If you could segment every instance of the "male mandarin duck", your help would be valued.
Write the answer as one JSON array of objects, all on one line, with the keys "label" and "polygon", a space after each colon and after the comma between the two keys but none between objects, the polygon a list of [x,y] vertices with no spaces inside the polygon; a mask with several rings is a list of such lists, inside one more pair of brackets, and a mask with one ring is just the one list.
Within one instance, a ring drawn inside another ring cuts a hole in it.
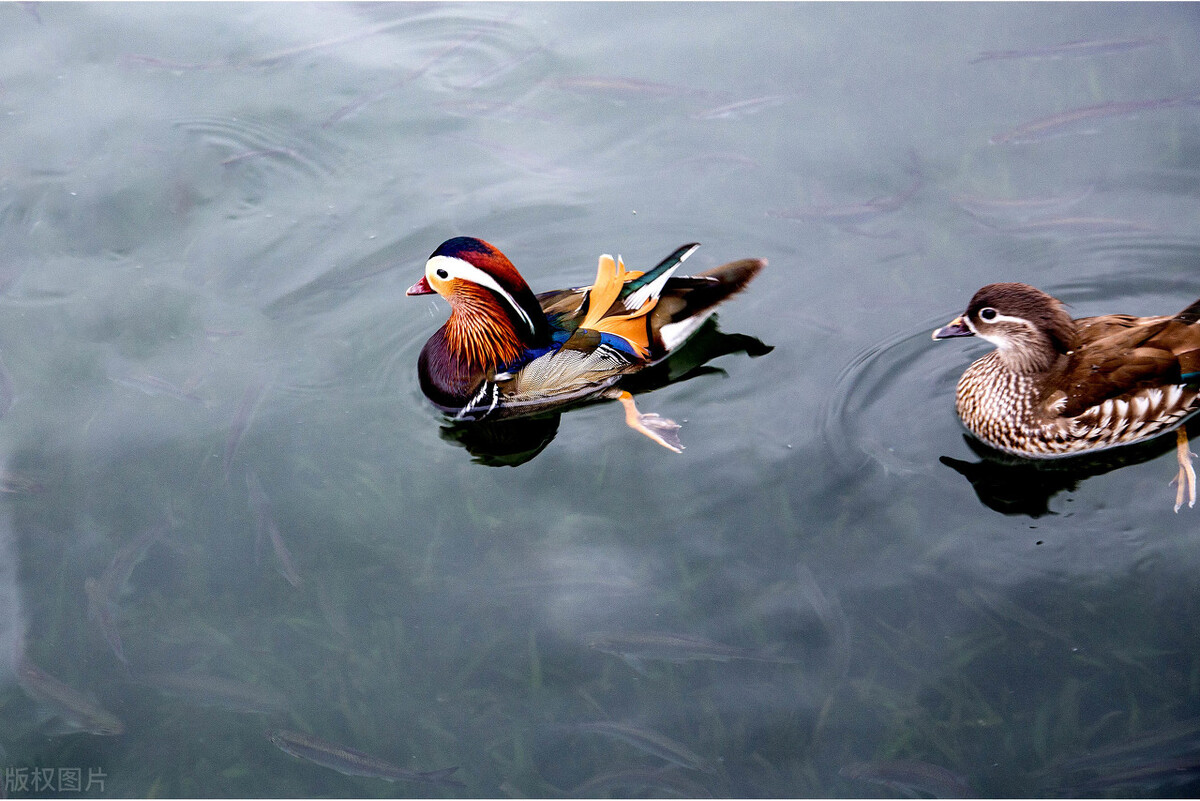
[{"label": "male mandarin duck", "polygon": [[740,290],[766,265],[762,259],[743,259],[691,276],[674,276],[677,267],[700,246],[694,242],[680,247],[655,267],[645,272],[627,270],[620,257],[601,256],[594,285],[535,294],[509,260],[495,246],[474,237],[455,237],[439,245],[427,262],[424,276],[406,291],[408,295],[439,293],[451,306],[450,318],[426,343],[417,362],[421,389],[436,407],[460,420],[480,420],[534,414],[559,405],[599,397],[617,398],[624,406],[627,424],[672,451],[682,451],[675,423],[652,413],[639,413],[630,393],[615,386],[624,376],[660,362],[697,330],[719,303]]},{"label": "male mandarin duck", "polygon": [[935,339],[978,335],[998,347],[972,364],[961,377],[956,388],[956,409],[967,428],[986,444],[1003,452],[1032,459],[1050,459],[1143,441],[1176,428],[1179,469],[1176,512],[1186,496],[1190,507],[1196,502],[1196,480],[1182,422],[1200,406],[1200,299],[1174,316],[1138,317],[1119,313],[1072,320],[1059,300],[1024,283],[997,283],[983,287],[973,297],[964,314],[932,333]]}]

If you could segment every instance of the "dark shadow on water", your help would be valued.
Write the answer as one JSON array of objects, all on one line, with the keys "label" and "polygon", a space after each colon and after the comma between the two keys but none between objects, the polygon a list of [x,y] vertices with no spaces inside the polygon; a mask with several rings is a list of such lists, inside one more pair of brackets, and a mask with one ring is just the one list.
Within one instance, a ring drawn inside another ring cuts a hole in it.
[{"label": "dark shadow on water", "polygon": [[441,426],[440,438],[466,448],[477,462],[490,466],[518,466],[536,457],[556,436],[561,416],[558,411],[541,415],[490,422],[454,422]]},{"label": "dark shadow on water", "polygon": [[[989,508],[1006,515],[1022,515],[1035,518],[1050,514],[1049,501],[1062,491],[1073,492],[1086,479],[1130,465],[1157,459],[1176,448],[1176,438],[1169,432],[1144,443],[1119,447],[1089,455],[1039,461],[1017,458],[993,449],[971,436],[964,433],[963,438],[972,451],[981,458],[979,462],[969,462],[946,456],[938,458],[941,463],[955,470],[970,482],[981,502]],[[1200,424],[1193,420],[1186,424],[1190,441],[1196,437]],[[1164,479],[1163,504],[1173,503]]]},{"label": "dark shadow on water", "polygon": [[[478,422],[451,421],[441,426],[440,435],[444,440],[462,446],[471,453],[475,462],[490,466],[518,466],[536,457],[556,436],[562,411],[554,411],[530,416]],[[774,348],[751,336],[742,334],[727,334],[720,331],[714,317],[707,320],[686,343],[667,358],[620,381],[618,386],[635,394],[649,392],[674,383],[707,374],[724,372],[706,364],[713,359],[727,354],[744,353],[753,358],[768,354]],[[573,406],[597,402],[593,399]]]}]

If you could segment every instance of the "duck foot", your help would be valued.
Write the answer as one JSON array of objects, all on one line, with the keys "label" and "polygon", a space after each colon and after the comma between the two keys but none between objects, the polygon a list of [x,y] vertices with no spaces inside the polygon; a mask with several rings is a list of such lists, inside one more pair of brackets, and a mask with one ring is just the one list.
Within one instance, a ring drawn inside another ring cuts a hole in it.
[{"label": "duck foot", "polygon": [[1177,493],[1174,511],[1178,512],[1183,503],[1186,492],[1189,507],[1194,507],[1196,499],[1196,473],[1191,463],[1191,457],[1195,455],[1188,449],[1188,437],[1184,427],[1180,427],[1177,431],[1177,457],[1179,465],[1179,473],[1174,481],[1177,485]]},{"label": "duck foot", "polygon": [[680,425],[655,413],[640,413],[637,409],[632,395],[628,391],[614,390],[607,395],[619,400],[625,409],[625,419],[628,426],[675,453],[681,453],[684,448],[676,432]]}]

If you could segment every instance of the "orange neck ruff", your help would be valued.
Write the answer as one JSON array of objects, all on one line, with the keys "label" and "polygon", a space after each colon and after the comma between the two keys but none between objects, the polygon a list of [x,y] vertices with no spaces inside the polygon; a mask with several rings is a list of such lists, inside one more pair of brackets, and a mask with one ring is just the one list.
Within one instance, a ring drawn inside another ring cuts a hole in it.
[{"label": "orange neck ruff", "polygon": [[458,287],[450,299],[452,310],[445,327],[447,344],[452,351],[472,364],[491,370],[515,362],[525,350],[524,344],[504,310],[498,306],[487,291],[466,286]]}]

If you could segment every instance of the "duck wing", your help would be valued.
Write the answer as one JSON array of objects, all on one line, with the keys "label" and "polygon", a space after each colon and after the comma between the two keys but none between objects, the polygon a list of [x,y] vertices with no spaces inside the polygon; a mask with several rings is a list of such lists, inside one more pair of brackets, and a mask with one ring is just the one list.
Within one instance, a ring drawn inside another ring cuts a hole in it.
[{"label": "duck wing", "polygon": [[[1175,316],[1135,317],[1128,315],[1107,315],[1076,320],[1081,342],[1061,384],[1072,388],[1060,414],[1069,417],[1076,416],[1111,399],[1134,396],[1154,388],[1163,388],[1198,382],[1200,376],[1200,300]],[[1194,392],[1187,392],[1178,401],[1194,402]]]},{"label": "duck wing", "polygon": [[586,288],[547,293],[539,297],[539,301],[556,328],[568,335],[563,347],[568,350],[587,350],[596,347],[595,337],[596,333],[611,335],[607,340],[626,350],[637,359],[646,360],[651,356],[654,340],[647,314],[654,309],[677,267],[700,246],[696,242],[680,247],[653,268],[644,272],[627,270],[619,257],[615,260],[607,254],[600,257],[595,284]]}]

